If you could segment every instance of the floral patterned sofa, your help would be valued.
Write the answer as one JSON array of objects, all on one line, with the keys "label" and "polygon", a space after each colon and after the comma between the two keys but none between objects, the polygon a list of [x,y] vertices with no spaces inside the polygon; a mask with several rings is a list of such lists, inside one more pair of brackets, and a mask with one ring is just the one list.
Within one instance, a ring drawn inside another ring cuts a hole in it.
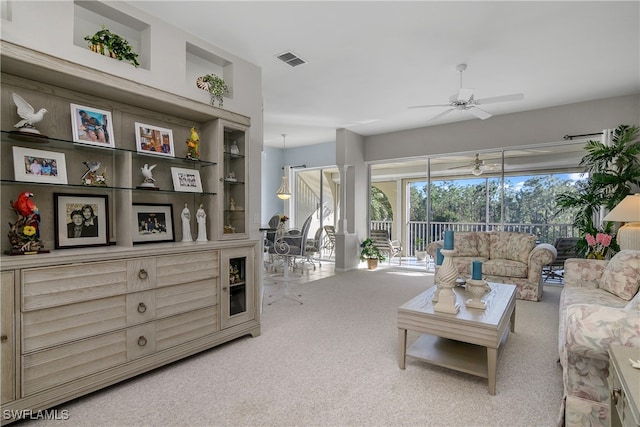
[{"label": "floral patterned sofa", "polygon": [[609,367],[608,352],[610,344],[637,347],[640,359],[640,255],[640,251],[625,250],[618,253],[610,260],[580,259],[572,258],[565,261],[564,286],[560,300],[560,308],[558,345],[563,374],[564,395],[559,425],[574,426],[609,426],[609,391],[607,381]]},{"label": "floral patterned sofa", "polygon": [[[493,232],[454,232],[454,249],[456,253],[452,258],[461,276],[471,276],[471,262],[475,260],[483,261],[482,272],[485,279],[493,282],[515,284],[517,288],[517,298],[526,300],[539,301],[543,292],[542,267],[555,261],[557,253],[555,248],[548,244],[536,244],[536,237],[530,234],[513,232],[491,231]],[[428,254],[435,259],[437,247],[443,247],[443,241],[434,241],[428,245],[427,250]]]}]

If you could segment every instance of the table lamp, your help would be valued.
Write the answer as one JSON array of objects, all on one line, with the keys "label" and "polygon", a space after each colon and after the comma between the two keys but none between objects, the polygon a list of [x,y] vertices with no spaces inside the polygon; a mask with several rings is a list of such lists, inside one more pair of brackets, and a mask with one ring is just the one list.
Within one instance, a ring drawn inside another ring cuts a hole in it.
[{"label": "table lamp", "polygon": [[603,221],[609,221],[624,222],[627,223],[619,228],[616,239],[621,249],[640,250],[640,193],[626,196],[616,207],[603,218]]}]

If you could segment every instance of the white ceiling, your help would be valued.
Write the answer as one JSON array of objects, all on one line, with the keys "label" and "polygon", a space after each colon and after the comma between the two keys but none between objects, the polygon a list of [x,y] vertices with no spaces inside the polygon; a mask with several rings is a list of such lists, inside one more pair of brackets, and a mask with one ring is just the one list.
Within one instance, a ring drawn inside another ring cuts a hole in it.
[{"label": "white ceiling", "polygon": [[[287,134],[287,147],[335,141],[335,129],[347,128],[363,136],[469,119],[479,120],[466,111],[453,111],[440,120],[427,121],[447,108],[412,109],[408,106],[445,103],[460,88],[456,64],[469,64],[463,75],[463,86],[475,89],[475,99],[524,92],[524,100],[490,105],[482,108],[496,115],[640,92],[640,1],[582,1],[489,2],[381,1],[286,1],[282,2],[262,1],[128,1],[134,6],[187,31],[262,68],[264,107],[264,144],[281,148],[283,132]],[[292,68],[275,57],[289,50],[306,60],[307,64]]]}]

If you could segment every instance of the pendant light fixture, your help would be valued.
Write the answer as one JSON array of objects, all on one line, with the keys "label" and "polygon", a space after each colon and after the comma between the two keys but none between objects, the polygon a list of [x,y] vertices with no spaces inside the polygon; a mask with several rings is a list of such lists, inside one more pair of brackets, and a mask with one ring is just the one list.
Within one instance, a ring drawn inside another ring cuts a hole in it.
[{"label": "pendant light fixture", "polygon": [[[277,197],[282,200],[286,200],[291,197],[291,193],[288,184],[288,178],[286,175],[286,171],[283,166],[283,174],[281,184],[276,193]],[[283,154],[286,147],[286,134],[282,134],[283,138]]]}]

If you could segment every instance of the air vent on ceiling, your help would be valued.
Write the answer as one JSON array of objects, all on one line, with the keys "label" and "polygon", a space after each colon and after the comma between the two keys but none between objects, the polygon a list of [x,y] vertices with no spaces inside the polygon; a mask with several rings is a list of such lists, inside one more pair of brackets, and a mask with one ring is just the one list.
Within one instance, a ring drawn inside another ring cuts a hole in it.
[{"label": "air vent on ceiling", "polygon": [[306,63],[307,62],[295,54],[289,51],[281,54],[277,55],[277,58],[289,65],[293,67],[295,67]]}]

